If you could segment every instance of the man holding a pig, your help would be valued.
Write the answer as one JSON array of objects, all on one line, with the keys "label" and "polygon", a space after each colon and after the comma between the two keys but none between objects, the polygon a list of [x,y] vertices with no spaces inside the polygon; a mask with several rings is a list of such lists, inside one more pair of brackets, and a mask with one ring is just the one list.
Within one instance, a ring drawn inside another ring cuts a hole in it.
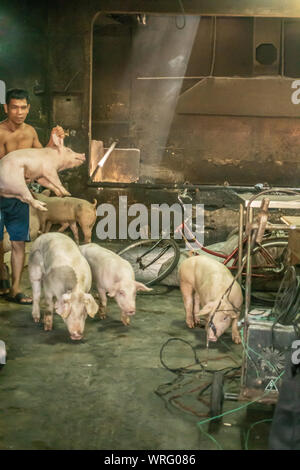
[{"label": "man holding a pig", "polygon": [[[10,294],[5,298],[9,301],[25,305],[32,304],[32,299],[24,295],[20,289],[20,285],[25,256],[25,242],[30,241],[29,230],[29,205],[15,198],[10,198],[0,197],[0,295]],[[18,149],[39,148],[43,147],[39,140],[37,133],[33,127],[25,123],[25,121],[30,109],[30,102],[28,93],[24,90],[18,89],[9,89],[6,94],[6,104],[4,104],[4,109],[7,117],[4,121],[0,122],[0,159],[10,152]],[[12,278],[12,285],[10,286],[8,270],[4,262],[3,231],[5,225],[9,235],[12,249],[11,256]],[[63,139],[65,135],[62,127],[57,126],[52,129],[50,139],[46,147],[54,147],[53,138],[53,134],[56,134]]]}]

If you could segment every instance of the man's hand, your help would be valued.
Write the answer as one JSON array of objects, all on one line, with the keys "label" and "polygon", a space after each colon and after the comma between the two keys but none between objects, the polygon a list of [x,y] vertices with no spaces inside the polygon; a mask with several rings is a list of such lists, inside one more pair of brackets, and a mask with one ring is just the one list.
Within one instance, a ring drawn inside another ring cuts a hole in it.
[{"label": "man's hand", "polygon": [[47,145],[47,147],[54,147],[55,145],[53,141],[53,134],[55,134],[59,137],[63,139],[64,139],[65,135],[64,129],[60,126],[57,126],[52,129],[49,142]]}]

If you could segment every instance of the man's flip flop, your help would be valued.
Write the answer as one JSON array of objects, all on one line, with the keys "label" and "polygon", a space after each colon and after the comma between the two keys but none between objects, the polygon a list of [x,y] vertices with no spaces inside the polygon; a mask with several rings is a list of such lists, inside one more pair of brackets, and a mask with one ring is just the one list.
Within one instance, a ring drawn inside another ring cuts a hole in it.
[{"label": "man's flip flop", "polygon": [[17,296],[9,296],[9,295],[5,297],[8,302],[11,302],[23,305],[32,305],[32,299],[30,302],[26,301],[21,301],[24,300],[29,299],[29,297],[22,293],[19,293],[15,295]]}]

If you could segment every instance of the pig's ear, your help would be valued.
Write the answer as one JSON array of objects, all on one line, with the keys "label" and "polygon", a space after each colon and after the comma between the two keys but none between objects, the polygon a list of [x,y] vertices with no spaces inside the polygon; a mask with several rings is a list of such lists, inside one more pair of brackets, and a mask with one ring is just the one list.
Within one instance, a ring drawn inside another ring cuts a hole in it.
[{"label": "pig's ear", "polygon": [[149,288],[142,283],[140,282],[135,281],[136,288],[137,292],[139,290],[146,291],[148,292],[154,290],[151,288]]},{"label": "pig's ear", "polygon": [[67,293],[65,293],[55,304],[55,309],[57,314],[58,314],[64,319],[66,319],[69,315],[71,311],[71,294]]},{"label": "pig's ear", "polygon": [[91,294],[84,293],[84,301],[87,313],[90,317],[94,318],[94,317],[98,311],[99,307],[98,305]]},{"label": "pig's ear", "polygon": [[228,315],[229,315],[231,319],[235,319],[239,317],[240,313],[240,310],[234,306],[234,305],[227,301],[226,302],[224,306],[226,311],[227,309],[228,311]]},{"label": "pig's ear", "polygon": [[196,316],[200,316],[209,315],[216,307],[216,302],[208,302],[199,312]]},{"label": "pig's ear", "polygon": [[230,310],[230,315],[231,319],[235,319],[239,317],[239,311]]},{"label": "pig's ear", "polygon": [[116,294],[118,290],[118,286],[116,283],[107,293],[108,296],[111,297],[115,297]]},{"label": "pig's ear", "polygon": [[63,139],[59,137],[56,133],[53,133],[52,135],[52,139],[53,143],[59,152],[60,152],[63,146]]}]

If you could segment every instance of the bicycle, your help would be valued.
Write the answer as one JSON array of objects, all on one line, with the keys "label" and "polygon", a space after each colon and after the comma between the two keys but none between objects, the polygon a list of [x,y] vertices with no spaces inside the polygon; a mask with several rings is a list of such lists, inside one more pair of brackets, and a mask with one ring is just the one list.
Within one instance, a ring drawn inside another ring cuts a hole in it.
[{"label": "bicycle", "polygon": [[[178,263],[181,254],[179,244],[173,239],[161,238],[157,240],[150,239],[146,240],[139,240],[120,250],[118,254],[129,261],[132,265],[137,279],[143,281],[148,287],[163,280],[174,270]],[[286,234],[280,237],[274,236],[272,232],[264,234],[260,243],[256,242],[252,250],[252,280],[260,280],[267,281],[269,286],[273,289],[274,283],[278,288],[278,284],[281,280],[284,272],[285,266],[283,261],[285,249],[287,247],[288,239]],[[238,246],[233,249],[231,253],[227,254],[207,248],[198,241],[187,226],[187,219],[174,230],[174,234],[180,232],[188,247],[191,241],[198,246],[196,251],[192,250],[194,255],[201,251],[207,254],[212,255],[218,258],[232,271],[237,271],[239,250]],[[248,236],[245,236],[242,241],[242,248],[243,252],[242,261],[244,265],[248,240]],[[184,208],[183,197],[191,198],[185,190],[182,194],[178,194],[178,201]],[[190,242],[187,238],[186,233],[191,237]],[[241,276],[245,276],[244,270]]]}]

